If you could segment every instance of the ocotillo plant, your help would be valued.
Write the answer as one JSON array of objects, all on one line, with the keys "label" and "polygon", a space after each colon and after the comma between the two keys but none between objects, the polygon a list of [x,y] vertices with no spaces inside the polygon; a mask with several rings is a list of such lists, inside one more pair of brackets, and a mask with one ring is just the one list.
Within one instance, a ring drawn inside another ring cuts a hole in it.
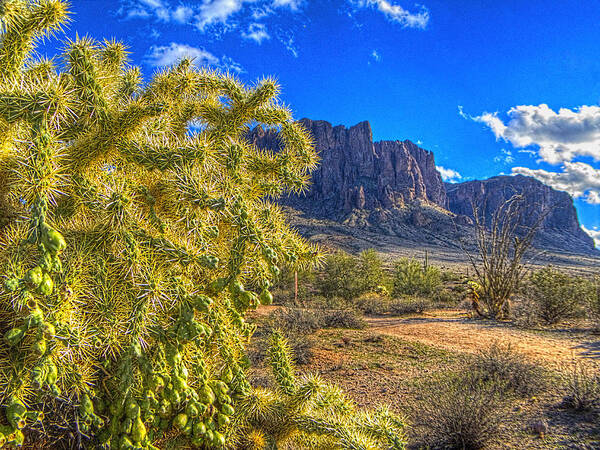
[{"label": "ocotillo plant", "polygon": [[[253,390],[245,374],[249,364],[244,348],[254,329],[244,318],[245,310],[273,300],[268,288],[282,263],[299,268],[313,263],[318,252],[287,227],[279,208],[270,201],[279,195],[304,190],[317,160],[310,138],[278,101],[278,85],[270,78],[246,87],[233,77],[197,68],[188,59],[142,83],[141,70],[128,64],[125,46],[115,41],[97,42],[87,37],[66,42],[63,54],[53,60],[34,58],[35,43],[59,31],[68,18],[67,4],[60,0],[4,0],[0,7],[0,264],[4,281],[0,294],[0,331],[5,335],[0,345],[0,444],[21,445],[25,442],[55,448],[79,446],[89,448],[275,448],[290,439],[346,448],[402,447],[401,424],[389,413],[361,414],[335,390],[313,379],[297,384],[282,338],[274,337],[271,360],[280,388],[272,391]],[[251,124],[278,129],[282,150],[273,153],[252,146],[243,138]]]}]

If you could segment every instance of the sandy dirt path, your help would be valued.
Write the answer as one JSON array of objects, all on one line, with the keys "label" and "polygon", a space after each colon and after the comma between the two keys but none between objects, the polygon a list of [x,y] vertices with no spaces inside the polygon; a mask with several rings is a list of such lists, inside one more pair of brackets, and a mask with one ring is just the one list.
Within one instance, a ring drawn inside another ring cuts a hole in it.
[{"label": "sandy dirt path", "polygon": [[413,317],[371,317],[367,319],[371,330],[387,335],[396,336],[409,341],[415,341],[436,347],[452,351],[473,353],[497,341],[501,343],[509,343],[517,350],[537,360],[553,365],[561,365],[571,362],[575,357],[600,362],[600,336],[585,331],[571,332],[560,329],[542,332],[517,328],[505,323],[470,319],[464,311],[446,310],[439,310]]}]

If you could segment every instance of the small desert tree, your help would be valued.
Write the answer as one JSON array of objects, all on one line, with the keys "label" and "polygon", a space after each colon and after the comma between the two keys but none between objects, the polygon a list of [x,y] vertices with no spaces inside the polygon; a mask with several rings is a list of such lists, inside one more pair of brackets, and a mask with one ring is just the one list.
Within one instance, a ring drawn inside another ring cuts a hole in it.
[{"label": "small desert tree", "polygon": [[[403,445],[383,416],[358,413],[335,389],[315,380],[296,381],[284,341],[274,338],[271,353],[278,390],[255,391],[246,378],[248,363],[244,347],[254,328],[243,319],[246,310],[271,301],[268,285],[282,263],[304,268],[315,260],[316,251],[287,227],[281,212],[269,199],[305,188],[317,160],[310,138],[277,100],[278,86],[271,78],[246,87],[233,77],[195,68],[188,60],[157,74],[144,85],[138,68],[128,65],[125,48],[115,41],[98,42],[85,38],[66,43],[64,52],[57,61],[34,59],[35,43],[59,30],[67,18],[67,3],[61,0],[6,0],[0,4],[1,37],[0,48],[0,262],[3,278],[0,301],[0,400],[4,414],[0,418],[0,444],[22,445],[26,438],[46,447],[129,448],[189,448],[275,448],[288,439],[320,439],[326,447],[370,448],[382,445]],[[278,129],[282,149],[275,153],[256,148],[244,139],[250,123]]]},{"label": "small desert tree", "polygon": [[476,250],[475,254],[462,242],[462,246],[474,270],[476,281],[473,294],[473,307],[480,316],[497,319],[503,319],[509,317],[511,298],[517,291],[528,270],[524,260],[524,256],[530,247],[539,227],[549,210],[542,212],[533,225],[528,227],[523,225],[523,216],[525,212],[525,200],[522,194],[515,194],[499,206],[493,213],[488,226],[486,218],[475,205],[472,205],[475,225]]},{"label": "small desert tree", "polygon": [[357,273],[359,286],[358,287],[360,294],[371,291],[376,291],[384,289],[387,279],[386,273],[383,266],[383,260],[374,249],[365,249],[358,256]]},{"label": "small desert tree", "polygon": [[396,263],[393,276],[393,296],[398,297],[404,295],[418,295],[427,296],[433,294],[441,283],[441,271],[435,266],[424,265],[415,259],[401,258]]}]

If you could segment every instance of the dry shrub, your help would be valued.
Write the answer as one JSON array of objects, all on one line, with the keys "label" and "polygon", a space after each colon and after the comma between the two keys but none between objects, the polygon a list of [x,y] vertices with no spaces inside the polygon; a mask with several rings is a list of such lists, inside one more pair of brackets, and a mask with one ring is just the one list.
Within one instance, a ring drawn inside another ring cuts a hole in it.
[{"label": "dry shrub", "polygon": [[500,426],[506,411],[506,404],[503,399],[506,388],[503,383],[496,380],[484,381],[479,377],[466,374],[465,375],[446,378],[437,383],[425,392],[421,408],[418,412],[418,427],[423,429],[425,438],[423,444],[430,448],[473,449],[481,449],[498,440],[501,434]]},{"label": "dry shrub", "polygon": [[390,303],[389,308],[390,313],[397,315],[412,314],[420,314],[427,310],[432,308],[433,304],[431,300],[426,298],[420,297],[406,297],[399,299],[395,300]]},{"label": "dry shrub", "polygon": [[389,311],[390,300],[389,296],[384,295],[374,292],[369,292],[362,295],[356,299],[354,306],[359,310],[365,314],[372,315],[380,315],[388,313]]},{"label": "dry shrub", "polygon": [[564,391],[563,402],[564,407],[580,411],[588,411],[600,407],[600,375],[597,367],[591,368],[581,361],[573,361],[571,365],[564,370],[562,376],[562,382]]},{"label": "dry shrub", "polygon": [[324,310],[320,312],[322,316],[323,324],[323,328],[341,328],[360,329],[365,327],[366,323],[362,317],[355,310],[349,309],[341,309],[339,310]]},{"label": "dry shrub", "polygon": [[494,342],[490,347],[481,350],[475,355],[470,365],[471,372],[476,376],[480,377],[484,381],[498,381],[505,386],[510,391],[520,396],[527,397],[543,391],[547,384],[547,374],[545,370],[535,363],[531,361],[524,355],[514,350],[510,343],[505,345]]}]

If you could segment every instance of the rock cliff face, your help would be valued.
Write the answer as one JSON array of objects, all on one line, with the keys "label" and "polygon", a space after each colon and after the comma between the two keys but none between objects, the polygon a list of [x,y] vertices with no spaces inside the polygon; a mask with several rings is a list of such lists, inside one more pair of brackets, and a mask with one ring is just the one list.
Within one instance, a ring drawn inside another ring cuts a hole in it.
[{"label": "rock cliff face", "polygon": [[481,181],[472,181],[455,184],[446,184],[448,200],[448,209],[457,214],[473,217],[472,204],[476,207],[489,224],[494,211],[503,203],[515,194],[520,194],[524,196],[526,213],[523,218],[525,225],[533,226],[546,211],[551,210],[542,221],[540,228],[540,233],[550,239],[561,236],[565,241],[560,246],[584,247],[593,248],[593,239],[581,229],[572,199],[568,193],[556,190],[533,178],[520,175],[514,176],[499,176]]},{"label": "rock cliff face", "polygon": [[[389,141],[373,142],[370,124],[365,121],[349,128],[342,126],[332,126],[329,122],[301,119],[302,124],[313,136],[321,159],[320,166],[312,173],[312,186],[306,196],[292,196],[284,202],[322,218],[339,219],[354,210],[370,210],[381,208],[403,207],[416,202],[439,205],[444,208],[447,204],[445,189],[440,175],[436,169],[433,153],[422,149],[409,141]],[[276,134],[257,128],[250,133],[249,139],[261,148],[277,149],[278,145]]]},{"label": "rock cliff face", "polygon": [[[566,193],[555,190],[532,178],[521,176],[501,176],[482,181],[474,181],[457,184],[444,184],[436,168],[433,153],[419,147],[410,141],[387,141],[373,142],[370,124],[365,121],[351,127],[333,126],[329,122],[301,119],[302,124],[312,135],[321,160],[319,166],[312,174],[312,184],[306,195],[285,197],[281,202],[305,213],[309,217],[332,220],[347,227],[390,235],[405,236],[410,235],[427,242],[438,240],[446,245],[455,245],[457,236],[472,232],[472,203],[489,218],[498,206],[516,193],[524,193],[527,203],[527,225],[532,225],[547,207],[553,208],[541,225],[537,244],[577,251],[593,251],[593,240],[581,229],[571,197]],[[277,133],[257,128],[249,132],[248,139],[260,148],[278,150],[279,144]]]}]

